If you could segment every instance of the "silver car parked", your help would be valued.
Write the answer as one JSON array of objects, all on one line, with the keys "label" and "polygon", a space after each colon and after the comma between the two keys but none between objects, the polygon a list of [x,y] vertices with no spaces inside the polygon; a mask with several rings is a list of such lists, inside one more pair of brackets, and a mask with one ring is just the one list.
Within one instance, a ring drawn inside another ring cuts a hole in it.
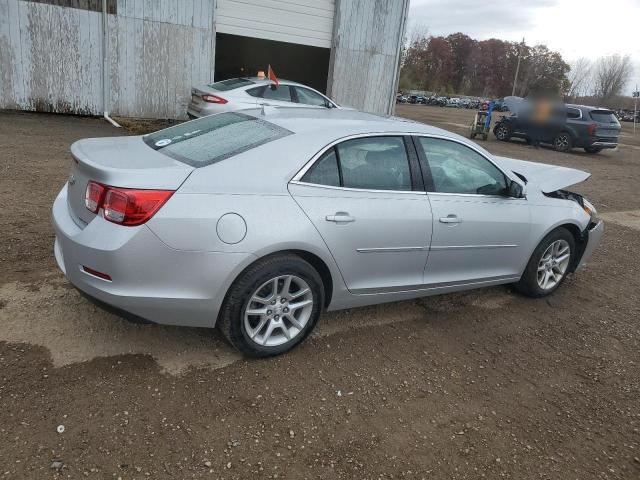
[{"label": "silver car parked", "polygon": [[313,330],[321,312],[509,283],[528,296],[539,297],[552,293],[570,273],[585,265],[601,238],[603,226],[591,204],[580,195],[566,191],[566,186],[586,180],[590,174],[578,170],[496,157],[462,136],[417,123],[337,109],[268,108],[208,116],[143,136],[85,139],[72,144],[73,165],[69,180],[54,202],[55,256],[60,268],[78,289],[105,305],[158,323],[202,327],[219,326],[231,343],[250,357],[280,354],[300,342]]},{"label": "silver car parked", "polygon": [[258,107],[265,105],[277,107],[296,107],[339,108],[337,104],[321,93],[305,85],[287,80],[280,80],[278,86],[268,79],[255,77],[244,77],[242,78],[234,78],[192,88],[192,97],[187,109],[188,117],[197,118],[212,114]]}]

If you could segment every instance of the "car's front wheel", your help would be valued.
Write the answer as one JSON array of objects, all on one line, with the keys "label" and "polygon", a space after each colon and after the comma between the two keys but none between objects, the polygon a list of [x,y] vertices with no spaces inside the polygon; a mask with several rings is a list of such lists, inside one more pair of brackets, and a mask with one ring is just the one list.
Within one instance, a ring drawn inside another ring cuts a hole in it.
[{"label": "car's front wheel", "polygon": [[510,128],[506,125],[502,123],[502,124],[498,125],[495,131],[495,135],[498,140],[503,141],[509,141],[511,134]]},{"label": "car's front wheel", "polygon": [[218,326],[227,339],[244,354],[251,357],[268,357],[286,352],[302,341],[313,330],[321,313],[324,300],[324,291],[321,277],[311,265],[299,256],[291,254],[283,254],[266,257],[257,262],[244,271],[231,287],[224,302],[218,322]]},{"label": "car's front wheel", "polygon": [[533,253],[523,274],[520,281],[516,284],[516,288],[526,295],[533,297],[543,297],[553,292],[560,286],[567,276],[575,250],[575,240],[572,234],[566,229],[561,227],[551,232],[542,240]]}]

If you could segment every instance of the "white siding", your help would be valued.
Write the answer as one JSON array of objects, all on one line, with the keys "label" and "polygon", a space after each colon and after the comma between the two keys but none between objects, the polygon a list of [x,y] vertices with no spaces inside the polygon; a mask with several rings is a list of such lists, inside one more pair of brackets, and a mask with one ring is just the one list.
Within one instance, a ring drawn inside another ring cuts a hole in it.
[{"label": "white siding", "polygon": [[331,55],[328,89],[329,96],[340,104],[357,108],[369,112],[390,114],[395,96],[401,44],[405,29],[409,0],[337,0],[333,47]]},{"label": "white siding", "polygon": [[333,0],[218,0],[216,10],[216,28],[217,32],[327,48],[331,47],[335,6]]}]

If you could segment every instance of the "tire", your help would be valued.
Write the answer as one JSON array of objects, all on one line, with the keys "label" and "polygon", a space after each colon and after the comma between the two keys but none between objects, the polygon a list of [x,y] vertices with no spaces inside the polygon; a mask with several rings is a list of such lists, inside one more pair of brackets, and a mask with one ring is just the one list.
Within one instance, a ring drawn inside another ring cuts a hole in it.
[{"label": "tire", "polygon": [[494,131],[496,138],[500,141],[509,141],[511,136],[511,132],[509,127],[503,123],[502,123],[498,125],[497,126]]},{"label": "tire", "polygon": [[[231,344],[246,356],[255,358],[275,356],[290,350],[305,339],[316,325],[324,304],[324,289],[321,277],[313,267],[299,256],[292,254],[278,254],[261,259],[247,268],[234,282],[228,292],[219,315],[218,324],[219,329]],[[312,302],[294,310],[291,306],[309,301]],[[288,278],[291,281],[287,296],[284,291]],[[273,295],[276,280],[279,292]],[[249,311],[262,313],[253,315]],[[260,301],[252,300],[260,297]],[[307,293],[301,294],[306,289]]]},{"label": "tire", "polygon": [[603,148],[595,147],[585,147],[584,149],[586,153],[593,154],[599,153],[602,149]]},{"label": "tire", "polygon": [[569,151],[572,147],[573,142],[571,136],[568,132],[562,132],[557,134],[553,141],[553,146],[556,151],[561,152],[565,152]]},{"label": "tire", "polygon": [[[547,235],[539,244],[534,251],[520,280],[515,285],[516,289],[529,297],[538,298],[546,296],[554,292],[565,280],[576,251],[576,246],[574,237],[567,229],[560,227]],[[568,253],[563,249],[569,248]],[[551,257],[548,256],[551,248]],[[570,254],[564,259],[566,253]],[[563,260],[558,262],[558,257]],[[557,250],[553,249],[557,245]],[[540,271],[540,267],[545,269]],[[554,265],[554,256],[556,261]],[[549,282],[545,283],[548,278]]]}]

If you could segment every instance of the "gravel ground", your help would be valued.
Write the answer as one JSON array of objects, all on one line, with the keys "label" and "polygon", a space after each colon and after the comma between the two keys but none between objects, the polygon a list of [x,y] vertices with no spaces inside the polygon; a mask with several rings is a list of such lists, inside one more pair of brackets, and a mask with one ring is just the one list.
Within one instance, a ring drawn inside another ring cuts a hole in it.
[{"label": "gravel ground", "polygon": [[[126,134],[95,118],[0,112],[0,202],[0,406],[0,479],[84,478],[109,479],[177,478],[398,479],[640,479],[640,311],[639,292],[640,144],[626,126],[620,149],[591,156],[579,152],[564,154],[514,143],[480,142],[496,154],[583,168],[594,176],[576,189],[593,199],[608,222],[606,234],[588,269],[570,278],[559,292],[544,300],[531,300],[501,287],[353,310],[325,315],[315,335],[290,354],[271,360],[243,361],[213,332],[207,330],[130,324],[85,302],[57,271],[52,254],[51,203],[69,173],[69,144],[80,137]],[[400,105],[396,113],[465,134],[473,111]]]}]

